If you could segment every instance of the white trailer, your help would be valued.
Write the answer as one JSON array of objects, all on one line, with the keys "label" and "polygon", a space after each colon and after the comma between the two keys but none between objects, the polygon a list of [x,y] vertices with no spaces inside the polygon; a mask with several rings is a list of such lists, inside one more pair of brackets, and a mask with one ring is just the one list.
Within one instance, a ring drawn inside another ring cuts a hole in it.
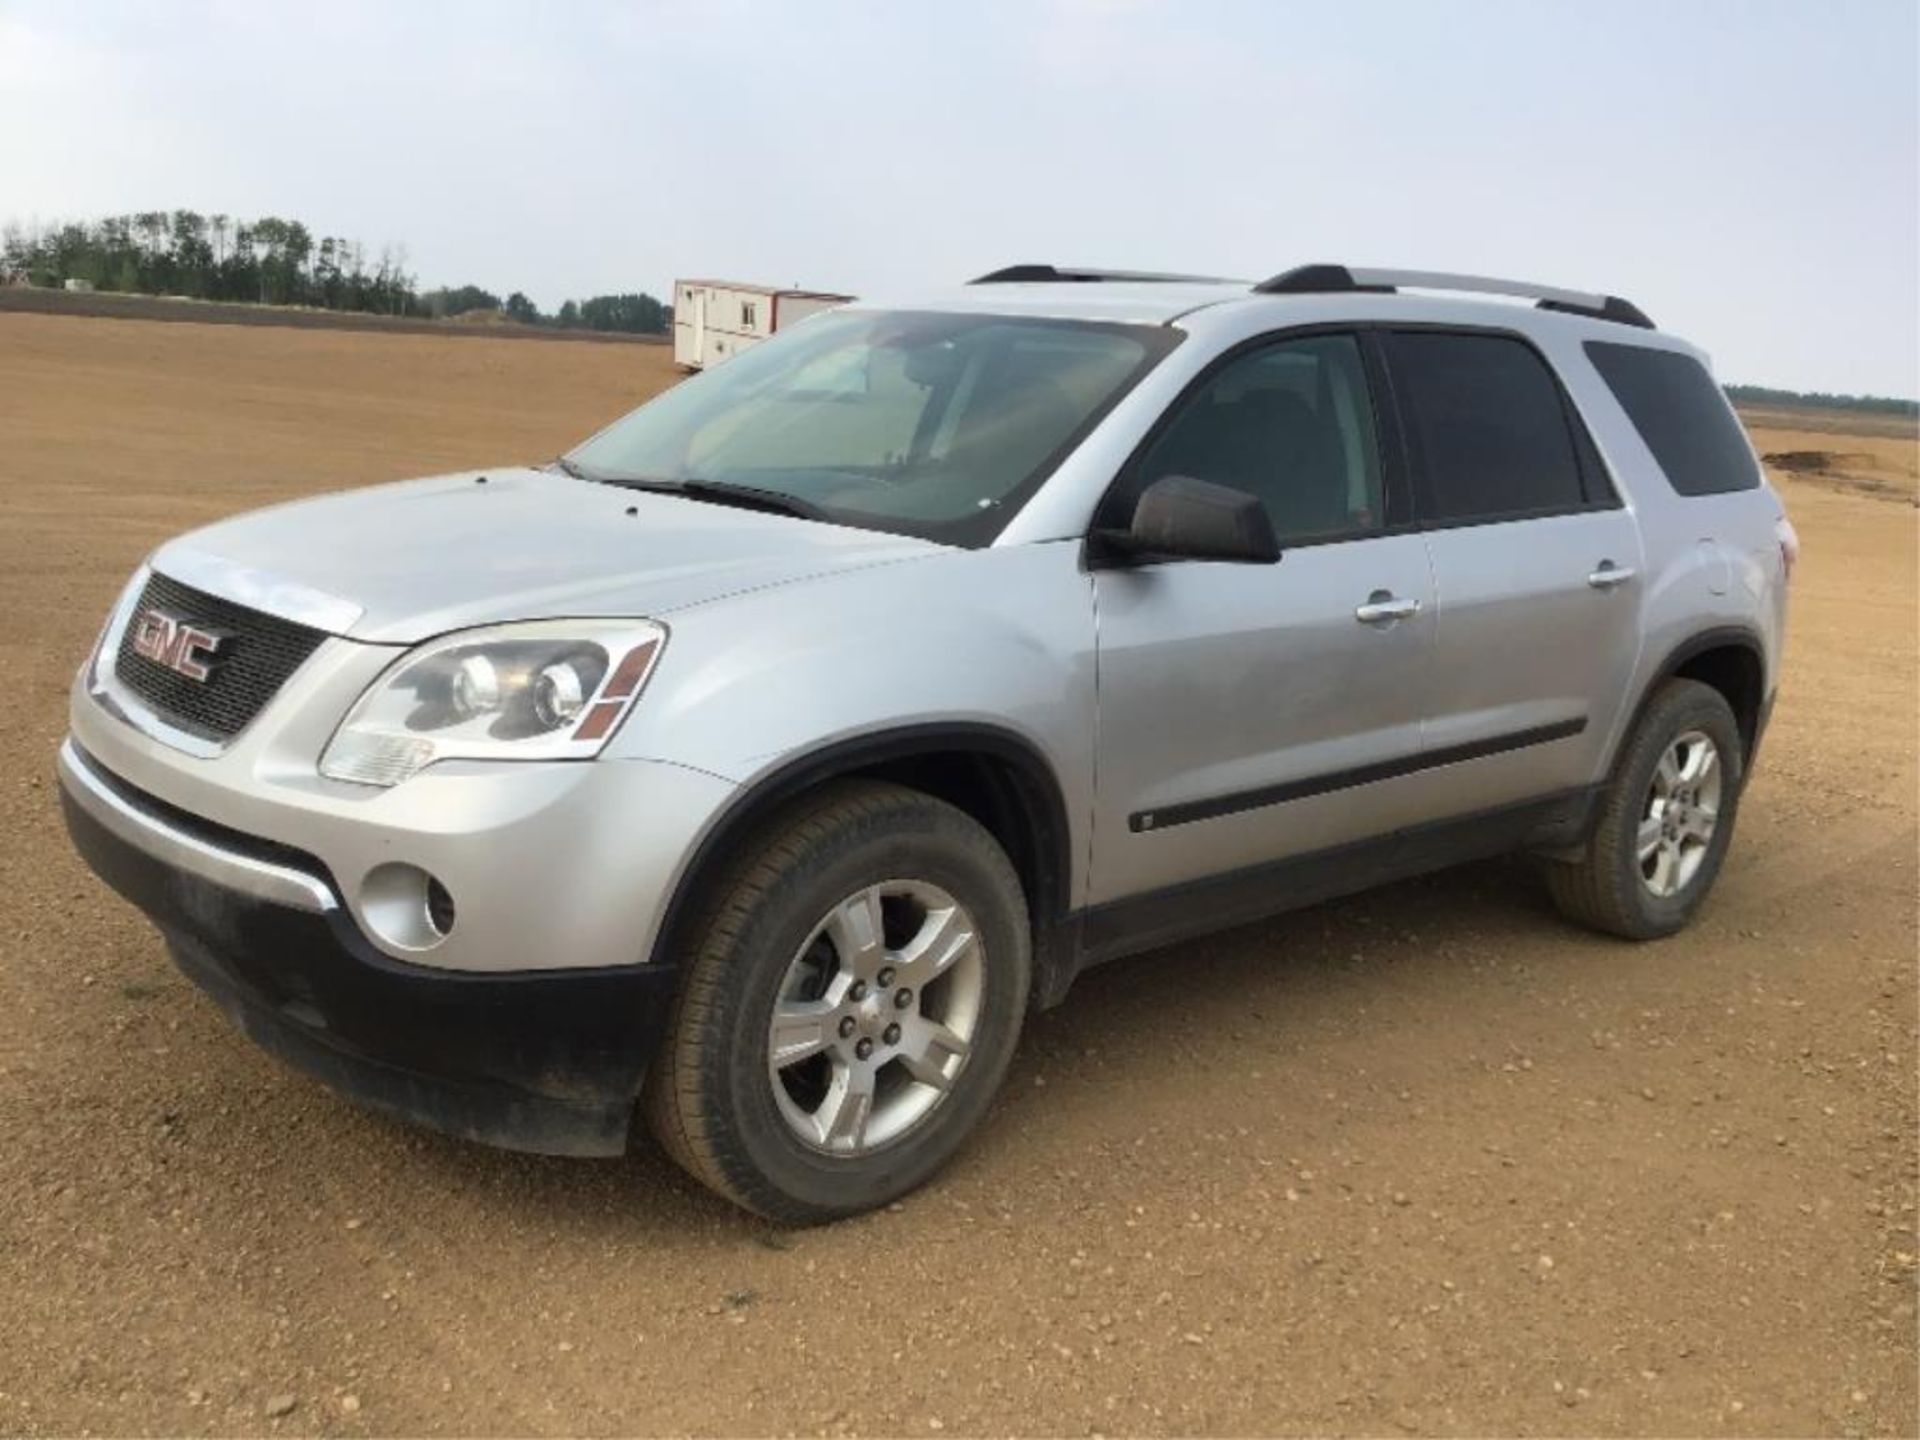
[{"label": "white trailer", "polygon": [[675,283],[673,309],[675,362],[688,370],[698,370],[717,363],[761,341],[805,317],[853,299],[847,295],[711,280],[680,280]]}]

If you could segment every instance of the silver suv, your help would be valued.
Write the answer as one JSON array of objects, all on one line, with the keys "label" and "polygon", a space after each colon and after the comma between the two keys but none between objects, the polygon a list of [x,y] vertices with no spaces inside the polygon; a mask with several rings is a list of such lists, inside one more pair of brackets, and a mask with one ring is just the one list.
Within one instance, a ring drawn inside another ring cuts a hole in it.
[{"label": "silver suv", "polygon": [[178,962],[257,1042],[357,1099],[464,1136],[534,1151],[608,1155],[628,1146],[637,1114],[700,1180],[765,1216],[816,1221],[891,1201],[934,1173],[988,1109],[1029,1010],[1056,1005],[1086,966],[1406,875],[1504,851],[1532,852],[1567,914],[1619,937],[1668,936],[1698,911],[1721,865],[1774,693],[1794,535],[1702,357],[1619,298],[1459,276],[1310,265],[1257,284],[1021,266],[897,307],[849,304],[676,387],[548,465],[492,469],[310,499],[216,524],[161,547],[131,580],[76,683],[59,769],[72,838],[93,868],[156,922]]}]

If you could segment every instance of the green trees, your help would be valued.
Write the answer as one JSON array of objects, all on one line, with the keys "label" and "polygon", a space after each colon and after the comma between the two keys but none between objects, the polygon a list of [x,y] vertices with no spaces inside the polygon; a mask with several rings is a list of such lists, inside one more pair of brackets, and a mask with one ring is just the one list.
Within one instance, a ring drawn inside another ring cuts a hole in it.
[{"label": "green trees", "polygon": [[629,333],[666,333],[670,323],[668,308],[652,296],[641,293],[595,296],[579,305],[579,324],[589,330]]},{"label": "green trees", "polygon": [[452,289],[444,288],[426,293],[421,300],[427,312],[438,318],[452,317],[475,311],[499,311],[502,303],[498,296],[478,286],[467,284]]},{"label": "green trees", "polygon": [[582,301],[566,299],[550,319],[533,310],[531,316],[516,312],[513,301],[526,299],[518,295],[509,298],[507,310],[509,317],[536,324],[551,324],[562,329],[582,329],[606,333],[667,334],[673,322],[671,308],[645,292],[595,296]]},{"label": "green trees", "polygon": [[181,209],[130,214],[39,229],[10,225],[0,232],[0,284],[15,278],[54,289],[69,279],[85,280],[99,290],[402,315],[449,317],[476,311],[502,311],[515,323],[629,333],[665,333],[671,326],[670,308],[645,293],[596,296],[582,302],[568,299],[550,319],[523,292],[513,291],[503,303],[497,294],[473,284],[421,292],[406,268],[405,250],[383,249],[371,265],[361,243],[341,236],[315,236],[302,222],[269,216],[251,220]]},{"label": "green trees", "polygon": [[422,314],[411,275],[386,251],[370,270],[360,243],[339,237],[315,237],[302,222],[273,217],[239,222],[224,214],[207,215],[184,210],[139,213],[33,231],[10,225],[0,237],[0,277],[18,276],[33,284],[56,287],[69,278],[89,281],[98,289],[219,300],[402,314]]}]

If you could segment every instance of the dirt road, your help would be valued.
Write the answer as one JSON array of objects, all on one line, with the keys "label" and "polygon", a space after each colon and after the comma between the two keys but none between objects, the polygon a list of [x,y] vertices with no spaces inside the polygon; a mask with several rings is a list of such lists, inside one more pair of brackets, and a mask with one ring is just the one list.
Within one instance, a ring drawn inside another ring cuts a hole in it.
[{"label": "dirt road", "polygon": [[1915,1433],[1916,575],[1911,441],[1877,454],[1904,494],[1791,478],[1782,483],[1805,542],[1786,686],[1717,896],[1687,938],[1636,948],[1570,930],[1519,866],[1480,865],[1100,970],[1030,1030],[998,1111],[949,1175],[893,1212],[803,1234],[776,1232],[717,1203],[651,1155],[601,1164],[505,1156],[365,1115],[267,1060],[170,968],[155,936],[67,852],[50,780],[68,680],[123,578],[153,543],[204,518],[316,489],[551,453],[669,379],[663,353],[628,348],[0,315],[0,1081],[0,1433],[1223,1432],[1686,1434]]}]

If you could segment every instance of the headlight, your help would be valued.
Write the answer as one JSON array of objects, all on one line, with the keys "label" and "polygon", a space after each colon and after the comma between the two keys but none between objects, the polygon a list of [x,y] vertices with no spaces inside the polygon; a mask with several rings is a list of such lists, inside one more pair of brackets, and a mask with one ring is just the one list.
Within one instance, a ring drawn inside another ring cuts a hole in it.
[{"label": "headlight", "polygon": [[452,634],[411,651],[388,669],[355,704],[321,756],[320,772],[335,779],[390,788],[439,759],[586,759],[598,754],[640,694],[666,641],[665,628],[647,621],[564,620],[521,623]]}]

